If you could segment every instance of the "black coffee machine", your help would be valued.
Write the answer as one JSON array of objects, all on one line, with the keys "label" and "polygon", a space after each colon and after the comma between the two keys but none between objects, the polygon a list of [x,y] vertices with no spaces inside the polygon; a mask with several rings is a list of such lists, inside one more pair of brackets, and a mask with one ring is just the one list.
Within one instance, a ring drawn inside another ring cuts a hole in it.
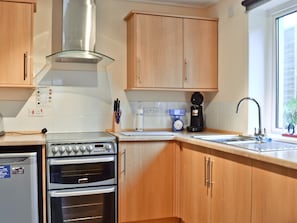
[{"label": "black coffee machine", "polygon": [[190,126],[187,128],[189,132],[199,132],[203,130],[203,113],[202,108],[203,96],[200,92],[196,92],[192,94],[191,99],[191,103],[193,104],[191,107],[191,113]]}]

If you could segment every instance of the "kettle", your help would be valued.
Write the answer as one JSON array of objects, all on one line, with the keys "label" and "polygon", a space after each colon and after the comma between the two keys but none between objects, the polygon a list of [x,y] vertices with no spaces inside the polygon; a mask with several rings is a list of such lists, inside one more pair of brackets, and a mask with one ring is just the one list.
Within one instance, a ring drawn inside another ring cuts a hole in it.
[{"label": "kettle", "polygon": [[3,120],[3,116],[0,112],[0,136],[6,135],[5,134]]}]

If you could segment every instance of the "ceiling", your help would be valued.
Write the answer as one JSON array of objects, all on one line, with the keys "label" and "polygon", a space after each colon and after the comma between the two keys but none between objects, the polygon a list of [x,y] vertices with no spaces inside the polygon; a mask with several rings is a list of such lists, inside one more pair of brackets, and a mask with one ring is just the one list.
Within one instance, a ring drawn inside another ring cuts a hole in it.
[{"label": "ceiling", "polygon": [[220,1],[221,0],[131,0],[129,1],[142,2],[151,3],[162,4],[175,5],[179,6],[192,7],[206,7],[210,5],[214,4]]}]

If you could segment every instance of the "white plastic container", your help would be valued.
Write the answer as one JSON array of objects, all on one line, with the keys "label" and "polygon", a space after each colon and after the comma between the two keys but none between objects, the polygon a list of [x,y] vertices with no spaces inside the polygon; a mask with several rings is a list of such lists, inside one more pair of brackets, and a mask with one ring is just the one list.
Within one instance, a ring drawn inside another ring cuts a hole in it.
[{"label": "white plastic container", "polygon": [[143,131],[144,125],[144,116],[143,118],[144,113],[142,108],[138,109],[137,108],[136,115],[136,131]]}]

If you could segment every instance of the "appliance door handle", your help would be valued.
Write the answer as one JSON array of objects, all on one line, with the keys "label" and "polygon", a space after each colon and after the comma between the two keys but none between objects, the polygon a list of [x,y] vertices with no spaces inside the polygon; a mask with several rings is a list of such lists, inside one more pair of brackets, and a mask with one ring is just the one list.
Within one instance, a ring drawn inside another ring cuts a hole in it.
[{"label": "appliance door handle", "polygon": [[111,193],[115,192],[115,187],[104,187],[106,188],[94,189],[90,189],[86,188],[80,189],[75,190],[75,189],[70,190],[52,191],[48,192],[50,193],[50,197],[65,197],[82,196],[98,194],[102,194]]},{"label": "appliance door handle", "polygon": [[28,161],[31,162],[35,160],[37,155],[36,156],[36,152],[31,152],[27,153],[6,153],[0,154],[0,164],[5,163],[13,164],[22,163],[26,161],[26,160],[30,160]]},{"label": "appliance door handle", "polygon": [[114,156],[109,156],[107,157],[86,158],[82,158],[78,159],[79,158],[73,159],[49,159],[48,161],[49,165],[62,165],[77,164],[94,163],[114,162],[115,160]]}]

